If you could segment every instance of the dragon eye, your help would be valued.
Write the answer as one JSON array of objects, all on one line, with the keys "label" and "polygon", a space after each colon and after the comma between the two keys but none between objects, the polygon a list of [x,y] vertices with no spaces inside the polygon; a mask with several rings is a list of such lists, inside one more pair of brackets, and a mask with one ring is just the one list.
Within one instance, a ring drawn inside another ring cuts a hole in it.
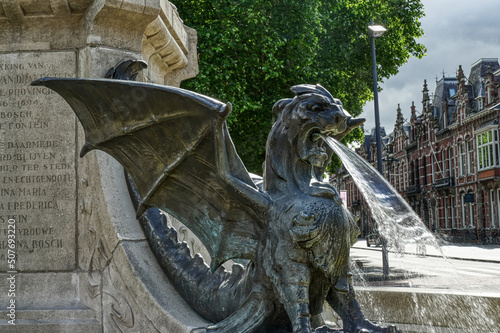
[{"label": "dragon eye", "polygon": [[316,112],[320,112],[324,110],[324,109],[321,105],[317,104],[313,104],[310,108],[310,110]]}]

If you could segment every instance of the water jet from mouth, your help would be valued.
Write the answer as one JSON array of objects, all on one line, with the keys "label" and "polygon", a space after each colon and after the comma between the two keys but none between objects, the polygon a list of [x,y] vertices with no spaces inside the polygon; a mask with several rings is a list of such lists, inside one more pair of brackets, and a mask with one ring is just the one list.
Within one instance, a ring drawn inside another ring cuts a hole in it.
[{"label": "water jet from mouth", "polygon": [[[500,298],[498,294],[473,292],[473,288],[462,280],[457,271],[445,279],[456,282],[448,284],[458,286],[454,288],[437,286],[427,287],[414,287],[412,281],[416,273],[409,271],[414,268],[404,264],[402,278],[407,280],[405,288],[390,286],[372,287],[368,281],[362,281],[366,288],[357,287],[359,302],[372,305],[368,315],[376,317],[371,319],[401,324],[413,325],[416,329],[403,329],[404,332],[436,332],[462,333],[469,332],[500,333]],[[323,140],[330,146],[340,159],[369,206],[373,218],[377,223],[379,233],[391,243],[393,252],[404,251],[406,244],[413,243],[433,246],[441,256],[442,264],[453,266],[443,254],[436,238],[427,228],[419,217],[385,178],[364,159],[346,146],[331,137],[323,136]],[[362,269],[351,264],[351,268],[356,276]]]}]

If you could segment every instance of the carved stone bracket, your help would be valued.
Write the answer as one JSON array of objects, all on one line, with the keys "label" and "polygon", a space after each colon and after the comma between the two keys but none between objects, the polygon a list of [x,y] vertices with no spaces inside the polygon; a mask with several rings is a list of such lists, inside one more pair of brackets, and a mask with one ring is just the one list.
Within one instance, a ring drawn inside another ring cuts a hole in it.
[{"label": "carved stone bracket", "polygon": [[175,69],[181,68],[186,66],[188,62],[187,55],[188,52],[183,44],[178,44],[167,27],[164,21],[159,16],[145,30],[143,38],[143,51],[145,58],[149,60],[148,62],[154,62],[165,67],[168,73]]},{"label": "carved stone bracket", "polygon": [[147,26],[143,36],[143,58],[149,63],[148,77],[148,81],[158,83],[175,86],[179,86],[181,81],[187,78],[196,76],[198,72],[197,49],[197,34],[195,30],[185,26],[180,18],[174,5],[165,0],[160,1],[161,10],[159,16]]}]

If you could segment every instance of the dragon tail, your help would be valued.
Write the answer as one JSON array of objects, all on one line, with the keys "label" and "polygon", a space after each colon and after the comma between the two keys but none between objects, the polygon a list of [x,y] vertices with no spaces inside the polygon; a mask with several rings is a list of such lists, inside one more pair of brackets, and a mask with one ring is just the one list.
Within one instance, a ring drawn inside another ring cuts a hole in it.
[{"label": "dragon tail", "polygon": [[[178,241],[176,230],[168,226],[167,214],[158,208],[150,208],[139,220],[151,248],[162,269],[176,289],[192,308],[202,317],[212,322],[219,322],[227,318],[245,303],[252,288],[252,277],[254,270],[254,266],[251,262],[245,267],[239,264],[234,264],[230,273],[222,266],[211,274],[209,268],[205,263],[202,257],[197,253],[193,258],[186,243]],[[131,197],[136,210],[139,204],[139,195],[134,182],[130,176],[126,174],[127,183]]]}]

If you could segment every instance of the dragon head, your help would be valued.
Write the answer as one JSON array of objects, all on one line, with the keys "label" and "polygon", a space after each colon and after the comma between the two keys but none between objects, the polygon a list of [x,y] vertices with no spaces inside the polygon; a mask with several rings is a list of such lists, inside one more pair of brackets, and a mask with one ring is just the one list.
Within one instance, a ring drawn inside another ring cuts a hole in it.
[{"label": "dragon head", "polygon": [[354,128],[360,125],[365,119],[353,119],[349,113],[344,109],[341,101],[333,97],[325,88],[320,85],[312,85],[304,84],[291,87],[291,91],[295,93],[295,98],[279,100],[274,106],[273,110],[278,116],[278,122],[282,122],[286,129],[288,140],[290,144],[296,148],[298,157],[303,161],[315,167],[324,167],[329,161],[330,157],[324,144],[323,137],[328,136],[334,137],[338,139],[344,136]]},{"label": "dragon head", "polygon": [[363,123],[365,119],[355,119],[344,109],[340,100],[335,98],[321,85],[314,85],[304,84],[294,86],[290,89],[296,95],[292,98],[279,100],[273,107],[273,112],[277,115],[277,119],[268,138],[266,149],[265,175],[268,173],[267,182],[273,182],[274,174],[278,178],[286,181],[291,177],[295,178],[296,182],[305,182],[307,177],[311,176],[313,170],[315,175],[323,172],[330,160],[333,151],[324,143],[324,137],[329,136],[340,140],[353,129]]}]

